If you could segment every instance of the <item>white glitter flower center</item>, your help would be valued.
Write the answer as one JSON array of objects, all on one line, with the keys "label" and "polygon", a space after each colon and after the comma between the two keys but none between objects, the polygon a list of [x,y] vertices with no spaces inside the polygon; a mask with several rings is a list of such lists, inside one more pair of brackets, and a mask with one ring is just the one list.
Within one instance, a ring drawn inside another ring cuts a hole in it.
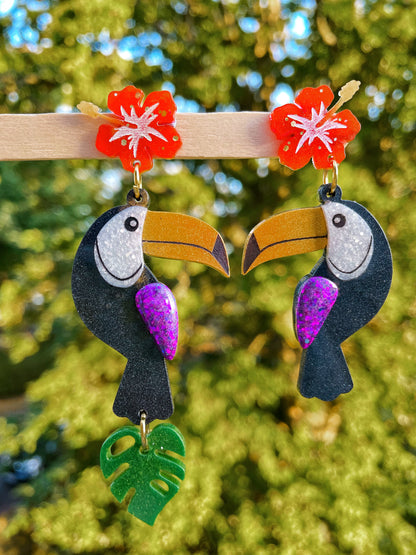
[{"label": "white glitter flower center", "polygon": [[[122,106],[121,109],[121,113],[126,124],[118,128],[117,130],[111,138],[109,142],[126,137],[129,141],[129,149],[133,151],[134,156],[136,158],[139,141],[144,138],[150,142],[152,141],[152,135],[166,142],[168,140],[156,129],[151,125],[158,115],[153,112],[159,107],[159,103],[157,103],[148,108],[141,116],[137,116],[134,108],[132,105],[130,116]],[[132,128],[130,125],[136,126]]]},{"label": "white glitter flower center", "polygon": [[309,145],[316,139],[320,140],[328,150],[330,152],[332,152],[331,144],[335,141],[329,136],[329,131],[336,129],[346,128],[347,126],[338,122],[329,119],[319,126],[318,125],[325,115],[326,111],[323,102],[321,102],[319,114],[313,107],[311,111],[311,119],[297,115],[288,115],[294,122],[293,126],[304,131],[298,144],[296,150],[296,154],[307,140]]}]

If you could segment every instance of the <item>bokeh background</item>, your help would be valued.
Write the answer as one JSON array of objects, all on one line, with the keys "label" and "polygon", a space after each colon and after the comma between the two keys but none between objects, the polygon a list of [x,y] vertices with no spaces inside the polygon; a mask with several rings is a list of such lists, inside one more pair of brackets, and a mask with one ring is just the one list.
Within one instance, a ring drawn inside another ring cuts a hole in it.
[{"label": "bokeh background", "polygon": [[331,403],[301,398],[296,389],[300,350],[290,323],[294,286],[319,257],[319,252],[267,263],[243,278],[239,275],[242,248],[247,232],[262,219],[277,211],[315,205],[322,176],[310,165],[294,173],[274,160],[159,161],[145,179],[154,208],[198,215],[223,233],[230,253],[232,276],[229,280],[200,265],[154,259],[147,261],[156,275],[174,290],[180,314],[180,350],[169,368],[176,409],[171,420],[187,439],[187,475],[179,493],[165,508],[152,528],[131,517],[113,498],[98,467],[100,445],[111,432],[125,423],[110,410],[126,360],[90,334],[75,313],[70,290],[71,263],[83,234],[98,215],[123,201],[132,181],[116,160],[0,163],[0,381],[1,553],[34,555],[84,553],[175,554],[416,554],[416,434],[415,429],[416,259],[416,84],[416,4],[410,0],[158,0],[61,0],[0,0],[0,113],[72,112],[82,99],[106,108],[107,93],[133,83],[147,92],[163,89],[173,92],[179,111],[266,111],[290,101],[301,87],[329,84],[335,92],[350,79],[359,79],[363,86],[348,106],[361,121],[362,130],[349,147],[338,178],[345,197],[362,203],[377,217],[389,237],[394,257],[394,277],[390,296],[378,316],[343,345],[356,384],[352,392]]}]

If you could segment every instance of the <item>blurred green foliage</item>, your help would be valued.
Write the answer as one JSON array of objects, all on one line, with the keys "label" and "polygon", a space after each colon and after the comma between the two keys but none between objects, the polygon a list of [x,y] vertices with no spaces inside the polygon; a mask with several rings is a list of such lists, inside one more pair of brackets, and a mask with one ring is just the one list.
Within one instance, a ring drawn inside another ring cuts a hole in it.
[{"label": "blurred green foliage", "polygon": [[[180,342],[178,356],[168,365],[176,407],[172,421],[187,438],[187,475],[178,495],[166,506],[152,529],[135,519],[113,499],[98,466],[100,444],[121,422],[110,410],[126,361],[88,332],[75,313],[70,292],[71,262],[83,234],[98,214],[123,201],[132,179],[123,173],[123,189],[110,195],[103,180],[104,171],[121,166],[115,161],[32,162],[2,163],[0,190],[0,387],[3,397],[25,391],[32,405],[22,421],[0,419],[1,450],[14,456],[35,453],[45,441],[59,441],[59,453],[34,480],[19,487],[24,502],[9,519],[1,540],[3,553],[63,554],[68,553],[119,553],[320,554],[414,554],[416,550],[416,454],[414,346],[416,342],[416,207],[416,83],[416,5],[412,2],[321,0],[307,11],[300,2],[252,1],[141,1],[65,0],[51,4],[52,21],[40,35],[54,45],[38,53],[9,47],[3,32],[0,38],[0,113],[52,112],[60,105],[89,100],[105,108],[107,94],[132,82],[149,93],[170,80],[179,95],[200,103],[206,110],[236,102],[241,110],[270,110],[268,100],[277,83],[287,83],[295,90],[328,82],[334,91],[351,79],[362,80],[362,89],[348,106],[362,122],[362,130],[350,147],[339,174],[344,197],[360,202],[371,210],[387,232],[393,251],[395,270],[391,294],[377,318],[343,345],[356,386],[351,393],[331,403],[301,398],[296,389],[300,350],[291,327],[291,303],[296,282],[312,267],[318,253],[290,258],[263,265],[242,279],[240,275],[241,250],[246,234],[259,220],[279,210],[316,205],[321,176],[310,166],[294,173],[273,160],[191,162],[183,164],[160,162],[144,180],[152,199],[152,208],[196,214],[217,227],[230,245],[232,278],[227,281],[213,271],[196,265],[154,259],[148,262],[157,276],[174,290],[180,314]],[[161,35],[160,49],[173,63],[172,71],[96,51],[77,38],[90,32],[97,36],[106,28],[113,39],[155,30]],[[306,42],[310,53],[298,59],[273,59],[273,51],[285,41],[284,14],[300,10],[310,15],[311,33]],[[240,181],[244,188],[233,193],[213,181],[218,172]],[[237,85],[237,78],[252,70],[262,75],[259,88]],[[261,25],[255,33],[243,32],[239,21],[245,17],[255,17]]]}]

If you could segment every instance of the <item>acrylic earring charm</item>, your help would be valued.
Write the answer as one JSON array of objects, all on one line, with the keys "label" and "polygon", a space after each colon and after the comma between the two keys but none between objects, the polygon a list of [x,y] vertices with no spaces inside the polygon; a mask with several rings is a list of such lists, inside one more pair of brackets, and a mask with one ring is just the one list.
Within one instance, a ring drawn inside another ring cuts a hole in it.
[{"label": "acrylic earring charm", "polygon": [[270,128],[276,137],[278,146],[277,154],[281,163],[293,170],[301,169],[312,159],[315,169],[331,170],[333,161],[339,164],[345,159],[345,145],[354,139],[361,127],[359,122],[349,110],[338,111],[343,104],[352,98],[359,88],[361,82],[355,81],[350,81],[339,90],[339,100],[329,110],[328,108],[335,96],[326,84],[316,88],[308,87],[302,90],[295,98],[295,103],[282,106],[273,110],[270,116]]},{"label": "acrylic earring charm", "polygon": [[103,113],[92,103],[83,101],[77,106],[80,111],[86,115],[103,120],[103,124],[99,127],[96,139],[96,146],[99,151],[110,157],[120,158],[124,169],[133,172],[136,163],[140,163],[140,169],[142,173],[152,168],[154,158],[172,159],[182,145],[181,139],[175,127],[175,120],[176,106],[170,92],[166,91],[151,92],[146,98],[143,91],[133,86],[127,86],[121,91],[113,91],[108,96],[108,106],[110,113]]},{"label": "acrylic earring charm", "polygon": [[[124,167],[134,173],[134,186],[127,196],[126,204],[110,209],[96,220],[85,235],[75,257],[72,280],[72,293],[78,313],[91,332],[127,358],[127,364],[113,406],[116,415],[128,418],[135,425],[169,418],[174,411],[165,359],[170,361],[175,354],[178,337],[178,314],[174,296],[167,286],[159,282],[144,263],[144,255],[198,262],[213,267],[224,275],[229,276],[229,264],[224,242],[216,230],[199,219],[186,215],[148,210],[150,196],[142,186],[142,167],[150,169],[153,156],[173,157],[182,142],[172,122],[176,108],[169,92],[151,93],[143,103],[143,92],[132,87],[109,94],[109,104],[116,114],[103,114],[109,123],[100,126],[96,143],[105,153],[121,157]],[[148,523],[152,523],[157,514],[179,487],[178,478],[184,478],[184,465],[171,460],[170,456],[161,456],[161,448],[184,456],[185,450],[182,435],[170,424],[161,424],[148,433],[149,450],[142,447],[147,435],[142,432],[140,441],[134,427],[118,430],[107,439],[103,446],[101,460],[104,476],[110,476],[117,466],[116,461],[130,461],[130,468],[116,479],[111,488],[120,501],[130,488],[141,483],[147,494],[137,491],[129,506],[129,512]],[[134,446],[116,457],[111,454],[111,446],[125,434],[134,437]],[[165,495],[163,488],[157,481],[166,479],[171,496]],[[99,112],[88,104],[87,111]],[[160,462],[159,476],[155,469]]]},{"label": "acrylic earring charm", "polygon": [[[160,512],[179,490],[181,481],[185,478],[185,465],[176,455],[185,456],[185,444],[182,435],[178,429],[171,424],[159,424],[149,433],[146,424],[146,418],[143,413],[140,424],[140,432],[135,426],[126,426],[117,430],[105,440],[101,449],[100,460],[101,469],[106,479],[116,475],[110,486],[112,493],[119,502],[123,501],[131,489],[135,490],[128,506],[128,512],[151,526]],[[111,451],[116,442],[125,437],[131,437],[134,442],[132,446],[114,456]],[[115,474],[125,462],[129,465],[121,473]]]},{"label": "acrylic earring charm", "polygon": [[[298,383],[301,394],[306,397],[316,397],[327,402],[351,390],[353,384],[349,370],[340,346],[342,342],[372,319],[382,307],[390,289],[392,274],[392,260],[388,242],[379,224],[371,214],[360,204],[342,199],[341,190],[337,184],[337,164],[332,157],[332,147],[336,137],[327,133],[324,138],[319,130],[313,136],[311,124],[303,123],[303,127],[309,129],[311,141],[303,141],[303,145],[307,145],[314,160],[318,148],[317,159],[323,162],[321,151],[324,146],[327,150],[327,169],[332,166],[333,178],[332,183],[324,183],[319,190],[320,206],[289,211],[278,214],[258,224],[248,235],[243,252],[242,273],[246,273],[260,264],[272,259],[323,249],[325,253],[309,274],[302,279],[296,289],[293,309],[295,333],[303,350]],[[316,110],[312,102],[313,96],[309,90],[309,109],[306,113],[312,122],[318,113],[318,93],[315,100]],[[284,105],[284,113],[289,114],[294,107]],[[298,122],[299,118],[291,120]]]}]

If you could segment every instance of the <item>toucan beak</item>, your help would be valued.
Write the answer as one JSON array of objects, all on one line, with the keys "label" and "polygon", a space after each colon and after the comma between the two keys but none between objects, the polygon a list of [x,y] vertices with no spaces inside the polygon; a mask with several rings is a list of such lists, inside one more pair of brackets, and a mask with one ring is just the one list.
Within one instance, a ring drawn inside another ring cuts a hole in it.
[{"label": "toucan beak", "polygon": [[277,258],[323,249],[327,243],[327,229],[323,212],[321,207],[314,207],[287,211],[271,217],[261,222],[253,228],[247,237],[244,247],[242,263],[242,274],[244,275],[257,266],[264,262]]},{"label": "toucan beak", "polygon": [[202,263],[215,269],[227,277],[230,275],[228,256],[222,238],[216,230],[205,222],[191,216],[167,212],[148,211],[146,217],[143,230],[143,252],[148,255],[164,258],[192,261]]}]

